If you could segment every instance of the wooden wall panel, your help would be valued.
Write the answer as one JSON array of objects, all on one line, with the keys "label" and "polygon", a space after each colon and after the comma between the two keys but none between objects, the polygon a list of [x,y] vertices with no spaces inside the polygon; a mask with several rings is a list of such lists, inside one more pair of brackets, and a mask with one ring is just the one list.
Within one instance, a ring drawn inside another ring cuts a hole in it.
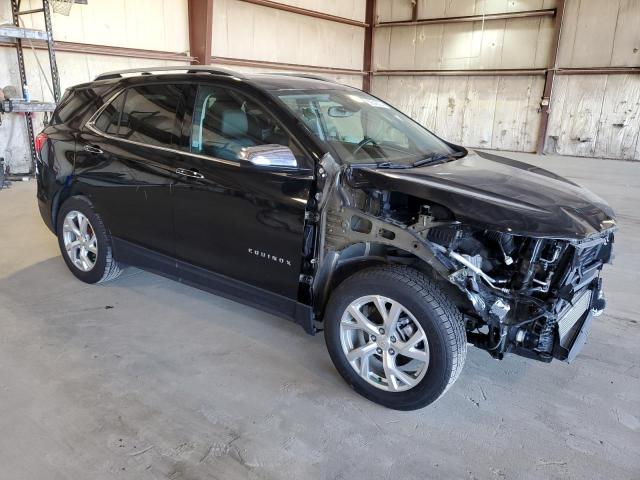
[{"label": "wooden wall panel", "polygon": [[412,18],[412,4],[411,0],[377,0],[377,19],[379,22],[408,20]]},{"label": "wooden wall panel", "polygon": [[418,0],[418,14],[419,18],[436,18],[467,15],[477,15],[532,10],[555,7],[555,0]]},{"label": "wooden wall panel", "polygon": [[235,0],[216,0],[214,4],[212,46],[214,56],[246,59],[362,70],[363,64],[364,28],[309,17]]},{"label": "wooden wall panel", "polygon": [[434,130],[441,137],[453,143],[462,144],[465,112],[468,101],[467,94],[469,78],[465,77],[442,77],[438,79],[438,88],[436,118]]},{"label": "wooden wall panel", "polygon": [[374,65],[379,69],[487,69],[510,68],[537,68],[546,67],[549,60],[551,38],[553,30],[553,20],[548,18],[519,18],[513,19],[415,26],[400,26],[377,29],[375,33]]},{"label": "wooden wall panel", "polygon": [[486,148],[491,148],[492,144],[494,117],[497,98],[496,98],[498,82],[498,77],[494,76],[476,77],[468,77],[467,91],[463,116],[463,121],[462,144],[465,145]]},{"label": "wooden wall panel", "polygon": [[567,0],[565,16],[558,60],[559,66],[566,68],[624,66],[640,66],[640,0]]},{"label": "wooden wall panel", "polygon": [[479,76],[397,76],[391,77],[375,76],[373,83],[373,94],[385,100],[446,140],[471,147],[519,151],[535,151],[539,120],[538,106],[545,80],[539,76],[506,77],[492,76],[483,77]]},{"label": "wooden wall panel", "polygon": [[546,144],[548,152],[577,156],[591,156],[632,160],[640,160],[638,149],[640,130],[640,75],[602,75],[580,76],[559,76],[552,102],[548,136],[552,140]]},{"label": "wooden wall panel", "polygon": [[[187,0],[93,0],[86,5],[76,4],[72,7],[69,17],[53,13],[52,19],[55,40],[101,45],[181,52],[188,52],[188,17]],[[26,26],[44,30],[43,14],[21,16]],[[42,4],[41,0],[22,0],[22,10],[41,8]]]},{"label": "wooden wall panel", "polygon": [[492,148],[515,151],[535,151],[539,125],[539,113],[538,106],[542,93],[544,82],[542,78],[534,76],[521,77],[501,77],[498,84],[497,96],[493,126]]},{"label": "wooden wall panel", "polygon": [[611,65],[616,66],[640,66],[640,0],[620,0],[620,5],[611,61]]},{"label": "wooden wall panel", "polygon": [[294,6],[350,19],[363,22],[365,21],[365,16],[366,0],[276,0],[280,3]]},{"label": "wooden wall panel", "polygon": [[640,131],[640,78],[629,75],[612,75],[608,77],[601,112],[594,156],[608,158],[633,159],[634,157]]}]

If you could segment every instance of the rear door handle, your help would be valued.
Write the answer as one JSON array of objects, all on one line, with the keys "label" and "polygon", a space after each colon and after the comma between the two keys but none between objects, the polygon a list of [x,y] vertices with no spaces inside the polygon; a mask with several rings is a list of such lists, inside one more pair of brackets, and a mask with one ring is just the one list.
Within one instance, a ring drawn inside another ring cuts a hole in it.
[{"label": "rear door handle", "polygon": [[202,179],[206,178],[202,174],[194,170],[192,170],[181,168],[177,168],[176,171],[177,174],[183,176],[189,177],[191,178]]},{"label": "rear door handle", "polygon": [[102,154],[103,152],[104,151],[95,146],[88,145],[84,145],[84,150],[90,153],[98,154]]}]

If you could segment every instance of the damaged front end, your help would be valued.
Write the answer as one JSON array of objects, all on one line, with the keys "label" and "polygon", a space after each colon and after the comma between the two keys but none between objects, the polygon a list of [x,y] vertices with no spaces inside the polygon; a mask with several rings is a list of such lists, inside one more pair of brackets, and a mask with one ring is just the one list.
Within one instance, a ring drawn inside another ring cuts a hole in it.
[{"label": "damaged front end", "polygon": [[487,351],[497,359],[509,352],[547,362],[554,358],[570,361],[576,356],[586,339],[592,316],[601,313],[605,306],[600,275],[603,265],[610,260],[613,234],[607,233],[585,241],[524,237],[493,231],[479,231],[459,225],[432,228],[426,236],[437,251],[438,258],[450,268],[449,278],[468,298],[474,310],[467,310],[467,337],[469,342]]},{"label": "damaged front end", "polygon": [[385,183],[370,182],[370,175],[361,175],[356,169],[338,165],[327,153],[319,165],[319,189],[314,202],[316,247],[307,277],[319,315],[333,287],[354,270],[378,263],[403,263],[432,275],[464,315],[468,341],[501,360],[507,352],[547,362],[556,359],[572,361],[584,343],[593,317],[601,313],[605,305],[600,274],[604,264],[611,260],[614,221],[606,228],[583,238],[532,235],[514,231],[505,231],[458,220],[461,216],[442,203],[388,188]]}]

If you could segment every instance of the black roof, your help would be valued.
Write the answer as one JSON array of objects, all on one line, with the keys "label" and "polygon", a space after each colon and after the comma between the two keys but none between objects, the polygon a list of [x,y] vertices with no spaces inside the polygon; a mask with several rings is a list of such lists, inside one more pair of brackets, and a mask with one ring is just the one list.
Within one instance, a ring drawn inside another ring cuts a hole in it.
[{"label": "black roof", "polygon": [[170,75],[175,78],[187,76],[208,74],[215,76],[233,78],[238,81],[243,81],[265,90],[275,91],[280,90],[305,90],[348,89],[352,88],[321,76],[295,72],[287,73],[263,73],[245,74],[231,70],[214,66],[187,66],[181,67],[173,66],[171,67],[161,67],[129,69],[103,73],[97,76],[93,81],[117,82],[125,78],[134,78],[138,80],[142,77],[151,77],[156,78],[163,75]]}]

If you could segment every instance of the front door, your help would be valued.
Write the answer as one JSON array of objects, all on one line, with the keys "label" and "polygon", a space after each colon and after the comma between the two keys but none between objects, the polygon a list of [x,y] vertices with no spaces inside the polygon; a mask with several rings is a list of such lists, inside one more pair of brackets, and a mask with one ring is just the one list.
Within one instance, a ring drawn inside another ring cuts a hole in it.
[{"label": "front door", "polygon": [[[201,85],[196,95],[191,134],[191,153],[181,157],[182,167],[186,171],[175,186],[173,192],[175,219],[176,253],[179,260],[245,284],[293,299],[297,298],[301,265],[305,209],[313,179],[313,171],[308,160],[301,149],[275,118],[260,104],[237,90],[223,86]],[[265,144],[276,144],[289,146],[296,156],[298,167],[271,167],[257,166],[237,158],[241,148]]]}]

